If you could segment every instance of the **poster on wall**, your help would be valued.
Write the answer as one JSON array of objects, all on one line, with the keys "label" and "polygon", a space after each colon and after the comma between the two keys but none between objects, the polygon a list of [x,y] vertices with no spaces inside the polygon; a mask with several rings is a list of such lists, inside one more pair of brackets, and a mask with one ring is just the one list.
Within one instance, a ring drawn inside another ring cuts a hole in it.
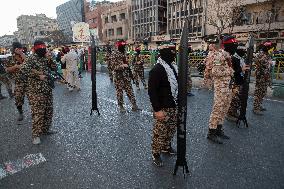
[{"label": "poster on wall", "polygon": [[90,37],[89,24],[88,24],[84,22],[80,22],[75,24],[74,24],[72,28],[73,34],[73,41],[76,42],[90,42]]}]

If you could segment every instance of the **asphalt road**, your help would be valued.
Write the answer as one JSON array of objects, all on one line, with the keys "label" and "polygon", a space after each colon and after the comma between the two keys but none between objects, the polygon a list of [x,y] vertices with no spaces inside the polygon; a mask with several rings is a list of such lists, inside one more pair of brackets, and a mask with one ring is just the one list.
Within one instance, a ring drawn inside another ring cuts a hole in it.
[{"label": "asphalt road", "polygon": [[[187,140],[187,161],[191,175],[184,179],[181,167],[178,171],[177,177],[172,175],[176,157],[163,156],[165,167],[157,168],[151,161],[152,113],[147,91],[135,91],[138,105],[144,110],[140,113],[134,113],[130,111],[125,114],[120,114],[117,107],[114,87],[105,74],[97,74],[98,96],[99,108],[101,116],[94,115],[90,117],[91,101],[91,88],[90,75],[83,74],[82,91],[70,93],[63,85],[57,85],[54,94],[54,117],[53,128],[59,132],[55,135],[47,136],[42,139],[42,144],[36,146],[31,143],[31,118],[27,101],[25,107],[25,119],[21,125],[16,120],[17,112],[12,99],[0,100],[0,168],[5,169],[6,162],[19,163],[27,155],[40,153],[47,160],[29,167],[23,167],[14,174],[7,174],[1,178],[1,169],[0,173],[0,189],[23,189],[27,188],[44,189],[63,189],[92,188],[96,189],[103,188],[151,188],[155,189],[186,188],[202,188],[215,189],[230,188],[280,189],[284,188],[284,102],[267,100],[263,103],[268,110],[263,117],[252,114],[252,99],[249,99],[248,110],[249,128],[242,127],[238,128],[232,122],[225,122],[225,132],[232,138],[221,145],[213,144],[206,139],[207,130],[209,117],[212,105],[212,93],[205,90],[193,90],[196,96],[188,98]],[[125,98],[128,105],[131,103]],[[128,106],[128,111],[132,107]]]}]

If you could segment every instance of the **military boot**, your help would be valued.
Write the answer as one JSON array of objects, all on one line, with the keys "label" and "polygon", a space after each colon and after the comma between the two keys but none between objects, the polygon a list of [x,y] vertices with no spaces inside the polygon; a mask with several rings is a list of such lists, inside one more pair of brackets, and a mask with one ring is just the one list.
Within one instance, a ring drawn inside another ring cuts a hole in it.
[{"label": "military boot", "polygon": [[22,121],[24,119],[22,106],[18,106],[17,108],[18,110],[18,114],[19,112],[17,120],[20,121]]},{"label": "military boot", "polygon": [[258,115],[262,115],[264,114],[260,111],[262,110],[255,110],[254,108],[253,112],[254,114]]},{"label": "military boot", "polygon": [[119,105],[120,113],[126,113],[126,111],[123,105],[121,105],[120,107]]},{"label": "military boot", "polygon": [[219,144],[223,144],[223,142],[219,139],[217,135],[216,136],[217,129],[209,129],[207,136],[207,139],[210,140],[215,143]]},{"label": "military boot", "polygon": [[133,105],[132,110],[132,111],[137,112],[137,111],[141,111],[143,109],[138,108],[138,106],[137,105]]},{"label": "military boot", "polygon": [[156,166],[160,167],[163,166],[163,163],[161,158],[160,155],[161,154],[155,153],[153,154],[152,155],[153,162]]},{"label": "military boot", "polygon": [[217,125],[217,130],[216,135],[221,138],[226,139],[230,139],[230,137],[226,136],[224,133],[223,128],[222,130],[222,125]]}]

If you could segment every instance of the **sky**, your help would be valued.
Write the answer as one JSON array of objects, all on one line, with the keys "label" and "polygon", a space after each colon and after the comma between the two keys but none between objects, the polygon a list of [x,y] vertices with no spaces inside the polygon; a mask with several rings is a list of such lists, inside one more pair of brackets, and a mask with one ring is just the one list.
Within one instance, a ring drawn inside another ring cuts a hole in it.
[{"label": "sky", "polygon": [[[31,15],[40,14],[42,13],[47,15],[45,16],[52,18],[56,18],[56,7],[70,0],[1,0],[0,13],[0,25],[1,23],[0,32],[0,36],[7,35],[13,35],[13,31],[17,31],[17,17],[21,15]],[[113,2],[119,1],[117,0],[109,0]]]}]

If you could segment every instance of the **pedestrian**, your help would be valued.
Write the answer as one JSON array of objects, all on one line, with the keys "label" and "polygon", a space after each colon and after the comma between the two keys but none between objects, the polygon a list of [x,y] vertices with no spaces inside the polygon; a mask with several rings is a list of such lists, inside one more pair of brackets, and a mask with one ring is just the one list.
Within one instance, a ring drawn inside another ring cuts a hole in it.
[{"label": "pedestrian", "polygon": [[26,78],[27,82],[27,95],[28,97],[32,115],[32,138],[33,144],[41,144],[40,136],[45,135],[54,134],[55,132],[50,129],[52,125],[53,109],[53,100],[52,87],[49,83],[50,77],[50,70],[55,70],[57,65],[53,62],[49,62],[46,57],[47,51],[45,43],[42,41],[34,41],[34,54],[29,57],[26,62],[23,66],[21,70],[22,75]]},{"label": "pedestrian", "polygon": [[105,63],[106,61],[109,77],[111,82],[113,82],[113,70],[111,69],[112,67],[111,63],[112,64],[111,56],[112,58],[112,50],[110,45],[109,44],[106,48]]},{"label": "pedestrian", "polygon": [[164,44],[159,47],[160,49],[160,56],[157,61],[155,65],[151,70],[149,74],[148,88],[148,92],[153,110],[154,122],[153,130],[152,147],[152,155],[153,163],[158,166],[162,166],[163,164],[160,154],[165,153],[173,155],[176,153],[171,144],[172,139],[176,131],[177,121],[177,94],[178,90],[177,75],[177,69],[175,64],[173,64],[176,56],[175,45],[171,44]]},{"label": "pedestrian", "polygon": [[[225,135],[223,129],[222,129],[226,113],[227,113],[231,100],[231,95],[230,82],[233,75],[233,70],[231,66],[231,59],[230,54],[223,50],[224,49],[219,49],[215,46],[216,49],[212,50],[209,55],[211,57],[207,58],[205,73],[207,72],[206,76],[211,76],[212,82],[214,86],[214,102],[209,122],[209,128],[207,136],[208,139],[216,143],[220,144],[224,143],[218,138],[229,139],[229,137]],[[213,43],[217,43],[216,39]],[[206,77],[205,80],[209,80]]]},{"label": "pedestrian", "polygon": [[117,48],[117,52],[113,53],[111,60],[112,60],[111,66],[111,70],[113,70],[114,74],[114,81],[115,85],[118,104],[121,113],[125,113],[126,111],[124,107],[123,95],[123,91],[125,91],[132,105],[132,111],[138,111],[140,110],[137,105],[133,90],[131,83],[129,63],[128,64],[127,59],[125,53],[125,42],[117,42],[116,44]]},{"label": "pedestrian", "polygon": [[263,115],[262,111],[263,111],[267,110],[262,106],[263,99],[265,96],[267,92],[267,88],[271,85],[271,80],[270,67],[272,63],[271,57],[269,56],[268,52],[272,47],[272,43],[270,42],[266,42],[262,44],[261,43],[260,47],[260,51],[258,55],[256,56],[255,61],[256,70],[255,73],[256,79],[254,97],[253,108],[253,112],[258,115]]},{"label": "pedestrian", "polygon": [[61,68],[62,70],[64,80],[65,79],[67,79],[67,75],[66,62],[63,62],[62,60],[65,55],[71,50],[66,46],[67,47],[62,47],[62,53],[60,53]]},{"label": "pedestrian", "polygon": [[144,62],[143,58],[140,53],[140,49],[136,49],[136,53],[132,62],[132,63],[134,74],[133,73],[134,78],[134,82],[138,90],[140,90],[139,84],[140,82],[141,81],[144,87],[144,89],[147,89],[147,87],[144,75]]},{"label": "pedestrian", "polygon": [[78,92],[80,89],[80,84],[79,73],[78,69],[79,57],[76,52],[75,49],[71,49],[69,52],[69,49],[66,49],[64,50],[68,53],[66,54],[65,54],[61,60],[64,63],[66,63],[66,69],[67,74],[66,79],[69,84],[68,87],[69,91],[73,91],[73,88],[77,88]]},{"label": "pedestrian", "polygon": [[12,47],[12,55],[9,59],[6,66],[6,70],[12,77],[15,81],[15,90],[14,88],[15,104],[16,105],[18,112],[18,116],[17,120],[20,121],[24,120],[23,109],[24,99],[25,95],[26,85],[26,81],[21,77],[20,70],[23,65],[24,65],[26,57],[24,53],[23,52],[23,48],[21,43],[17,42],[13,42]]}]

